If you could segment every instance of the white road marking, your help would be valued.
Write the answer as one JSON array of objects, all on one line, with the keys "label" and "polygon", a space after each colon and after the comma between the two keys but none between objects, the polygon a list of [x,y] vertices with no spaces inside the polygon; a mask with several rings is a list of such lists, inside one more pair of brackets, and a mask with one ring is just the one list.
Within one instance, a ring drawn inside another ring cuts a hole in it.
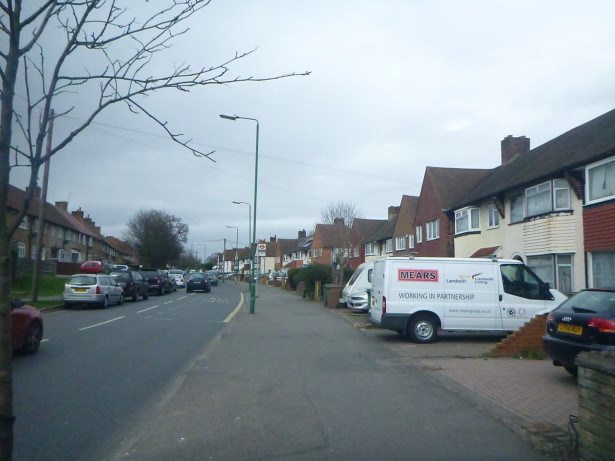
[{"label": "white road marking", "polygon": [[152,306],[152,307],[137,311],[137,313],[141,313],[149,310],[154,309],[160,306],[156,305],[156,306]]},{"label": "white road marking", "polygon": [[118,320],[125,318],[122,316],[110,320],[93,325],[79,329],[78,331],[81,331],[89,329],[103,325]]},{"label": "white road marking", "polygon": [[169,304],[175,302],[173,301],[168,301],[163,304]]}]

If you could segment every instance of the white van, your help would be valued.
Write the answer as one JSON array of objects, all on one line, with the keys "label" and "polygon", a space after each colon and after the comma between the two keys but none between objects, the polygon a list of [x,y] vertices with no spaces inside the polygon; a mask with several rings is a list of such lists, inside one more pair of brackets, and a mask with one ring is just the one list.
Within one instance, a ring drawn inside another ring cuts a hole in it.
[{"label": "white van", "polygon": [[513,260],[454,258],[422,258],[393,257],[375,259],[370,306],[370,319],[375,326],[396,331],[419,343],[435,341],[438,330],[456,330],[515,331],[531,318],[551,311],[567,298],[556,290],[552,289],[521,262]]},{"label": "white van", "polygon": [[372,284],[373,262],[370,261],[359,265],[342,291],[341,303],[346,305],[349,309],[362,310],[369,310],[367,289],[371,289]]}]

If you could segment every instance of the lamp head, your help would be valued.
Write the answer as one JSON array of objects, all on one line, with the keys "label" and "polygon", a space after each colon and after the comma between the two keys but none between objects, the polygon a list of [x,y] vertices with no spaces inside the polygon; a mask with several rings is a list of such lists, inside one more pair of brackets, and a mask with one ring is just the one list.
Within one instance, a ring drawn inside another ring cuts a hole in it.
[{"label": "lamp head", "polygon": [[235,121],[237,118],[237,116],[232,116],[221,114],[219,116],[224,119],[231,120]]}]

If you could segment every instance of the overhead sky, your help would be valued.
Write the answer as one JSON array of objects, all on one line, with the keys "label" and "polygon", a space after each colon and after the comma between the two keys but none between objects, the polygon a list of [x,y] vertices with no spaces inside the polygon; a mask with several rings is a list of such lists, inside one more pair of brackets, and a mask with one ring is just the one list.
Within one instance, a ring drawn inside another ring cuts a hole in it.
[{"label": "overhead sky", "polygon": [[[500,163],[500,141],[507,135],[530,137],[533,148],[615,107],[614,1],[608,0],[520,0],[515,2],[492,0],[333,0],[214,0],[189,21],[190,31],[173,42],[173,47],[155,65],[169,67],[184,60],[196,67],[217,65],[238,52],[257,50],[231,67],[233,75],[263,77],[310,70],[310,75],[266,82],[197,88],[187,94],[167,90],[149,97],[145,102],[173,131],[185,134],[200,151],[214,151],[215,162],[198,158],[168,139],[158,125],[119,106],[105,113],[51,162],[48,202],[69,200],[69,211],[80,208],[102,228],[103,234],[122,238],[127,222],[138,210],[163,209],[190,225],[188,246],[200,256],[222,250],[225,237],[227,248],[248,245],[248,206],[231,203],[237,201],[253,203],[255,167],[256,127],[253,121],[220,119],[219,113],[259,119],[260,127],[257,215],[257,238],[296,238],[298,230],[313,230],[324,207],[341,200],[355,204],[365,218],[385,219],[388,206],[399,205],[402,195],[419,195],[425,167],[493,168]],[[25,187],[25,170],[15,170],[10,183]]]}]

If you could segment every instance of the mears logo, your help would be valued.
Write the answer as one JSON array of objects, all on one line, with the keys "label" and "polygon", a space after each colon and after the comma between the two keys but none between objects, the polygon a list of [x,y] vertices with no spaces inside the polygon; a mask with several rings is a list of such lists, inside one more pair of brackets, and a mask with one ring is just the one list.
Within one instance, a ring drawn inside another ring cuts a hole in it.
[{"label": "mears logo", "polygon": [[398,269],[398,281],[415,281],[438,282],[439,278],[438,270],[412,269]]}]

